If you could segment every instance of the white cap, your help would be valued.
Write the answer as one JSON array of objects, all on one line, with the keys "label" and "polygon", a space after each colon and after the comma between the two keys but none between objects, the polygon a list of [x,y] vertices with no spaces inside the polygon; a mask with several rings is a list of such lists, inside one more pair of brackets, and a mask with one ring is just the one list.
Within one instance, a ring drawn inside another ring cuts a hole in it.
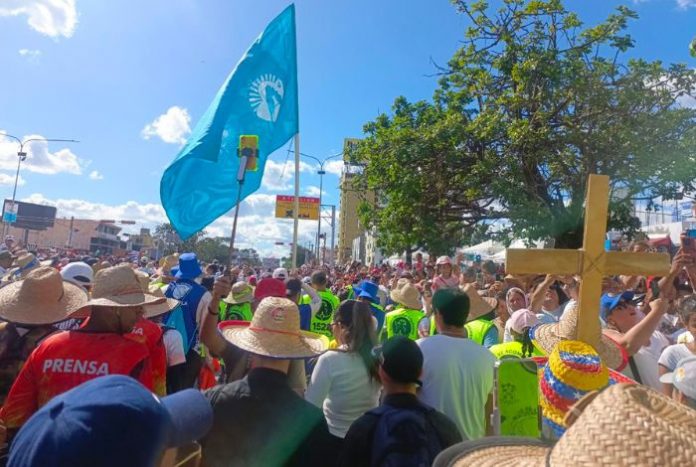
[{"label": "white cap", "polygon": [[278,268],[276,269],[275,269],[272,275],[272,278],[277,279],[286,280],[288,277],[288,272],[286,268]]},{"label": "white cap", "polygon": [[68,264],[61,269],[60,273],[63,278],[64,279],[81,286],[88,286],[92,285],[93,279],[93,269],[87,264],[83,262],[74,262]]}]

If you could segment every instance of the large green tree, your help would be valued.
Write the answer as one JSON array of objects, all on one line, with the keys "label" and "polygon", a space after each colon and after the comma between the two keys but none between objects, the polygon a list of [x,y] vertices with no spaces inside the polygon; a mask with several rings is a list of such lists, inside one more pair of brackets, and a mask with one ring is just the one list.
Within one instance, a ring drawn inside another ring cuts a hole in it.
[{"label": "large green tree", "polygon": [[365,126],[366,138],[355,148],[355,158],[366,164],[361,176],[364,185],[380,193],[381,204],[362,206],[362,219],[377,228],[383,245],[390,251],[402,251],[413,245],[424,245],[435,253],[484,230],[504,240],[514,237],[532,239],[555,238],[557,246],[576,247],[580,245],[585,184],[589,173],[609,174],[613,185],[610,226],[631,231],[639,225],[632,215],[632,200],[639,198],[653,200],[661,196],[670,198],[693,191],[696,177],[696,110],[679,107],[680,97],[696,95],[696,73],[684,65],[669,65],[624,57],[634,44],[626,31],[628,22],[638,16],[623,6],[597,26],[585,27],[576,14],[565,9],[560,0],[505,0],[502,7],[493,11],[486,2],[453,2],[460,13],[467,16],[471,24],[465,35],[465,43],[445,66],[437,68],[441,78],[432,102],[409,103],[404,97],[397,98],[390,115],[383,114]]}]

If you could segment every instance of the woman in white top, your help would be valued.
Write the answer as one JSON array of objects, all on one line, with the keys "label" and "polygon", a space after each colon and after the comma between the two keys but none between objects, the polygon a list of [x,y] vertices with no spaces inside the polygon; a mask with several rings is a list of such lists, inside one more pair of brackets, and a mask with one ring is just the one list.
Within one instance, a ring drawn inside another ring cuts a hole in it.
[{"label": "woman in white top", "polygon": [[338,344],[338,348],[323,354],[319,357],[305,395],[306,400],[322,408],[330,431],[334,438],[335,448],[328,451],[338,454],[343,440],[351,424],[367,411],[378,406],[381,385],[378,378],[376,364],[371,354],[372,348],[376,345],[377,341],[370,308],[367,304],[351,300],[343,302],[336,311],[332,325],[333,334]]},{"label": "woman in white top", "polygon": [[[658,362],[660,376],[675,370],[680,360],[692,356],[696,353],[696,344],[693,342],[679,343],[668,346],[663,350]],[[692,335],[696,334],[696,295],[690,295],[683,298],[679,301],[678,308],[679,317],[686,330],[686,333]],[[672,385],[667,383],[662,383],[664,393],[670,396],[672,395]]]}]

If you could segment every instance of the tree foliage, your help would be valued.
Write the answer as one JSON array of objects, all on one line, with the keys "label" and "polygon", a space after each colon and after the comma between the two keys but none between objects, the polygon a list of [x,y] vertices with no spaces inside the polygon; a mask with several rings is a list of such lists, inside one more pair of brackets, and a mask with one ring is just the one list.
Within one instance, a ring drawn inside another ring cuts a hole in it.
[{"label": "tree foliage", "polygon": [[464,44],[444,67],[437,67],[440,80],[432,101],[410,103],[403,96],[396,99],[390,115],[383,114],[365,125],[366,138],[356,147],[354,157],[366,164],[360,178],[365,187],[378,191],[381,203],[361,206],[361,219],[378,230],[380,244],[389,252],[402,251],[413,246],[423,246],[438,254],[469,238],[489,234],[505,241],[513,237],[529,239],[554,238],[558,246],[580,246],[585,183],[590,172],[610,175],[613,193],[610,209],[610,227],[631,231],[639,226],[632,214],[632,200],[638,198],[652,200],[661,196],[670,198],[693,191],[696,177],[696,110],[679,107],[680,98],[696,95],[696,73],[680,63],[671,65],[623,57],[634,44],[626,25],[638,15],[623,6],[598,25],[586,28],[576,14],[565,9],[561,0],[506,0],[501,8],[493,11],[486,2],[453,1],[458,11],[470,20]]}]

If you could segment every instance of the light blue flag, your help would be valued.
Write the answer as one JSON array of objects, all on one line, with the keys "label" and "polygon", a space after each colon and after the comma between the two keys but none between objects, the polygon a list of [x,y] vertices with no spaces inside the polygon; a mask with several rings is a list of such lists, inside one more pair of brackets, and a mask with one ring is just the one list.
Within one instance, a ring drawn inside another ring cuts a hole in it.
[{"label": "light blue flag", "polygon": [[186,239],[207,226],[235,206],[239,186],[236,178],[240,161],[237,152],[240,135],[255,135],[259,136],[258,171],[247,171],[240,201],[259,188],[267,157],[297,133],[299,128],[295,20],[295,5],[290,5],[272,21],[247,51],[218,92],[210,106],[197,124],[186,144],[164,173],[160,185],[161,202],[172,225],[182,239]]}]

